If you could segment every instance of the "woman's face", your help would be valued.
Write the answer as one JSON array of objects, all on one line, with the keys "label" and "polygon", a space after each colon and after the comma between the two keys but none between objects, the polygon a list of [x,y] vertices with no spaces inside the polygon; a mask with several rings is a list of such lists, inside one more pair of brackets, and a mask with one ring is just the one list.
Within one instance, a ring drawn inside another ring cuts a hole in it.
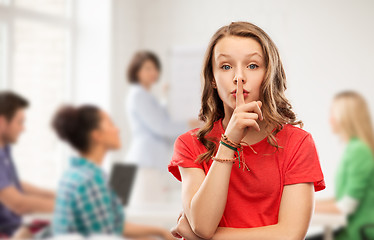
[{"label": "woman's face", "polygon": [[119,134],[119,130],[114,124],[108,114],[102,111],[98,114],[100,114],[100,121],[98,129],[97,129],[93,131],[94,143],[102,145],[109,150],[115,150],[120,148],[121,144]]},{"label": "woman's face", "polygon": [[223,102],[225,108],[235,109],[236,101],[236,89],[237,85],[233,78],[238,78],[239,82],[242,79],[243,83],[244,99],[246,103],[259,100],[260,96],[260,87],[263,80],[264,80],[266,69],[264,56],[261,45],[255,40],[251,38],[232,36],[227,36],[218,41],[214,49],[212,59],[214,79],[216,83],[218,93],[220,98]]},{"label": "woman's face", "polygon": [[146,60],[142,65],[138,72],[138,77],[140,84],[148,88],[149,87],[153,84],[156,83],[159,77],[159,71],[157,67],[154,62],[150,60]]}]

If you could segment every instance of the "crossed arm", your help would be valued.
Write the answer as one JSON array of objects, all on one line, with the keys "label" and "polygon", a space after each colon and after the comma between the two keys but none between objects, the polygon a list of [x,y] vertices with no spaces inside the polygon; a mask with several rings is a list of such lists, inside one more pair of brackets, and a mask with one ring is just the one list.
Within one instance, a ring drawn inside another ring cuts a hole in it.
[{"label": "crossed arm", "polygon": [[219,222],[222,217],[227,197],[228,184],[232,165],[224,163],[214,162],[213,163],[206,177],[202,169],[192,168],[180,168],[182,179],[183,214],[173,232],[175,236],[179,235],[189,240],[213,239],[238,240],[242,239],[271,240],[277,239],[288,240],[299,240],[304,239],[310,222],[314,207],[314,194],[313,183],[302,183],[284,186],[282,195],[277,224],[255,228],[228,228],[218,227]]}]

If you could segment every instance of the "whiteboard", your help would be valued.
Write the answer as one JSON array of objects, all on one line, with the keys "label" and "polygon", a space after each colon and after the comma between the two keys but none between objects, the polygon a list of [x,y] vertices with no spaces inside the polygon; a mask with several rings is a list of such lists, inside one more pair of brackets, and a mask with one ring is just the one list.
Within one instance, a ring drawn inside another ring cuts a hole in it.
[{"label": "whiteboard", "polygon": [[180,46],[178,47],[173,47],[170,53],[171,68],[172,66],[169,84],[168,99],[168,103],[170,114],[173,119],[183,121],[191,119],[197,119],[201,105],[201,76],[202,64],[205,51],[205,47],[185,46]]}]

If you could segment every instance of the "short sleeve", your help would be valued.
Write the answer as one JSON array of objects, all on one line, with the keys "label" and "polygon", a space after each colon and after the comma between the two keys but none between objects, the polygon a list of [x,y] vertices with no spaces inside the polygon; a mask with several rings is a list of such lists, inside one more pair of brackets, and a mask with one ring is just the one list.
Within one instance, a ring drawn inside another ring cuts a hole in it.
[{"label": "short sleeve", "polygon": [[187,132],[187,133],[180,135],[176,140],[174,144],[174,150],[171,162],[168,166],[168,170],[174,177],[180,181],[181,181],[181,175],[178,167],[191,168],[198,168],[203,169],[202,165],[196,162],[197,157],[198,159],[198,154],[195,153],[194,148],[194,136],[192,136],[191,132]]},{"label": "short sleeve", "polygon": [[321,168],[318,155],[313,138],[309,132],[300,142],[300,143],[296,145],[295,149],[289,149],[292,153],[290,157],[287,165],[285,171],[285,176],[284,185],[297,184],[295,183],[314,182],[314,188],[316,192],[325,189],[325,185],[324,178]]},{"label": "short sleeve", "polygon": [[0,168],[0,191],[7,187],[11,186],[12,184],[13,186],[13,183],[11,179],[10,180],[8,174],[10,173],[6,172],[10,169],[2,166]]},{"label": "short sleeve", "polygon": [[373,175],[374,171],[374,161],[370,150],[364,145],[360,144],[360,145],[356,146],[348,153],[348,157],[349,165],[347,168],[347,183],[345,191],[345,194],[360,201],[364,197],[370,179]]}]

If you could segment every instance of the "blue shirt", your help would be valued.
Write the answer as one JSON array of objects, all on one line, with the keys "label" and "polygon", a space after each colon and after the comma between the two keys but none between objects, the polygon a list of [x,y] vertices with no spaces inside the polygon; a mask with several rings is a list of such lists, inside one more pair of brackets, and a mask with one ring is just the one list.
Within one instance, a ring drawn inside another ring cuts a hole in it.
[{"label": "blue shirt", "polygon": [[[12,186],[16,188],[20,191],[22,190],[15,166],[14,165],[11,157],[10,146],[5,146],[4,148],[0,148],[0,191],[8,187]],[[21,217],[16,214],[9,209],[0,202],[0,232],[10,237],[14,232],[21,224]]]},{"label": "blue shirt", "polygon": [[131,162],[136,164],[141,167],[147,167],[156,168],[160,170],[165,171],[172,155],[172,149],[175,139],[180,135],[188,130],[188,125],[184,122],[176,122],[170,117],[165,106],[161,105],[155,97],[143,87],[139,84],[131,84],[127,95],[126,104],[126,110],[131,132],[131,143],[126,156],[126,162]]},{"label": "blue shirt", "polygon": [[106,177],[102,169],[93,163],[83,158],[72,158],[70,166],[65,172],[59,184],[57,193],[55,209],[52,226],[53,235],[76,233],[86,236],[94,234],[106,234],[123,235],[124,219],[124,210],[120,200],[110,188]]}]

